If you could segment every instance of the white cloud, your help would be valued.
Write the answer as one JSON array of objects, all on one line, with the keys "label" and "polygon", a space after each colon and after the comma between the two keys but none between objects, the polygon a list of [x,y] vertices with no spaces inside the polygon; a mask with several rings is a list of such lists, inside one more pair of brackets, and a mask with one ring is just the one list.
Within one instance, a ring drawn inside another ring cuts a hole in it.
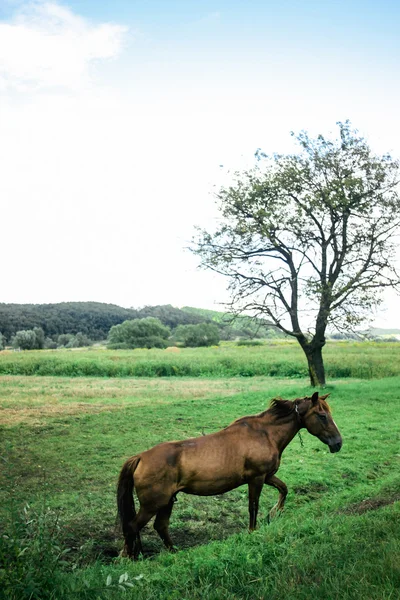
[{"label": "white cloud", "polygon": [[119,54],[126,28],[116,24],[92,24],[65,7],[53,2],[37,2],[21,7],[11,23],[0,23],[0,88],[16,88],[20,90],[60,86],[74,89],[90,80],[90,71],[94,61],[114,58]]}]

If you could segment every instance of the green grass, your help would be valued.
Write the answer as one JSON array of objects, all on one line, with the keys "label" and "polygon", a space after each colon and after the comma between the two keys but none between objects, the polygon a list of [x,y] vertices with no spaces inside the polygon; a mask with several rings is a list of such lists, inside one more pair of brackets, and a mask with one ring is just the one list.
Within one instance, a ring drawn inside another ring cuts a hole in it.
[{"label": "green grass", "polygon": [[[85,376],[108,377],[200,377],[267,376],[301,378],[307,376],[307,363],[303,352],[296,342],[276,341],[259,346],[238,346],[232,343],[222,343],[220,347],[164,350],[108,350],[104,349],[31,351],[20,352],[0,351],[0,374],[19,375],[63,376],[74,377]],[[400,344],[369,342],[328,342],[324,350],[324,358],[327,378],[344,378],[351,377],[367,379],[400,375]]]},{"label": "green grass", "polygon": [[399,500],[400,496],[399,377],[377,380],[336,380],[328,388],[335,419],[345,440],[342,451],[334,456],[316,439],[305,432],[303,449],[296,437],[285,452],[278,475],[290,486],[285,513],[268,526],[265,519],[278,494],[270,488],[263,490],[260,506],[260,529],[249,536],[246,486],[221,496],[205,498],[180,495],[171,519],[171,536],[181,551],[174,555],[166,553],[152,527],[146,527],[142,537],[148,557],[136,563],[115,558],[123,543],[115,527],[115,487],[120,467],[126,457],[167,439],[180,439],[218,430],[239,416],[261,411],[276,394],[290,399],[310,393],[307,381],[263,377],[245,378],[211,378],[119,379],[5,376],[0,378],[0,453],[1,470],[0,507],[2,535],[0,549],[0,593],[10,599],[119,598],[126,591],[123,597],[139,599],[194,598],[345,599],[398,599],[400,552]]}]

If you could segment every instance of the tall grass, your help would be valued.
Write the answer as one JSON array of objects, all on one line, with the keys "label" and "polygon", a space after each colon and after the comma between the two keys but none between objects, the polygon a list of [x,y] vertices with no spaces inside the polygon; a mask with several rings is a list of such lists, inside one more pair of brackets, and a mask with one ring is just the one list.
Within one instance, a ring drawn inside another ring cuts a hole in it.
[{"label": "tall grass", "polygon": [[[307,377],[308,371],[305,356],[297,343],[276,342],[255,347],[228,345],[210,348],[181,349],[176,352],[165,350],[112,350],[96,349],[80,351],[66,350],[11,352],[0,352],[0,374],[15,375],[53,375],[73,377],[86,376],[113,377],[207,377],[258,376],[295,377]],[[341,342],[327,343],[324,352],[327,378],[342,378],[353,377],[367,379],[400,375],[400,344],[367,342],[357,343]]]},{"label": "tall grass", "polygon": [[33,509],[26,503],[22,510],[16,510],[17,504],[10,501],[7,512],[8,519],[4,522],[0,538],[0,596],[10,599],[25,599],[38,600],[51,597],[55,589],[60,589],[61,580],[60,571],[64,562],[64,558],[68,551],[60,540],[60,531],[57,514],[46,507],[39,509]]}]

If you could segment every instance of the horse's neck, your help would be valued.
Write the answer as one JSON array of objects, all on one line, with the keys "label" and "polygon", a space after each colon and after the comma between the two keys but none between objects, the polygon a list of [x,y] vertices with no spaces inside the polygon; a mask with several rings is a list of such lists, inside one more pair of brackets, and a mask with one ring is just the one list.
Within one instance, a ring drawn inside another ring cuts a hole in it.
[{"label": "horse's neck", "polygon": [[265,426],[269,438],[276,446],[280,454],[281,454],[286,447],[293,439],[300,429],[300,424],[295,415],[290,415],[286,418],[277,418],[271,415],[265,415]]}]

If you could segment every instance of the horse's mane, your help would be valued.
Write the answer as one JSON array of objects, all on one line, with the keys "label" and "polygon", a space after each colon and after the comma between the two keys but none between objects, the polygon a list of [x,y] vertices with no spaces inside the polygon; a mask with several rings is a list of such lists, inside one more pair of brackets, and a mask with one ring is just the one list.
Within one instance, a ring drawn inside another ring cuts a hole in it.
[{"label": "horse's mane", "polygon": [[264,417],[267,414],[271,414],[277,417],[277,418],[286,416],[291,414],[294,410],[295,402],[288,400],[284,400],[280,398],[276,398],[271,401],[269,408],[265,410],[258,414],[254,415],[241,417],[235,420],[232,424],[236,424],[256,418]]},{"label": "horse's mane", "polygon": [[294,411],[295,403],[294,401],[286,400],[280,398],[276,398],[271,400],[270,407],[266,412],[270,413],[277,417],[282,417],[290,415]]},{"label": "horse's mane", "polygon": [[[263,417],[267,414],[272,415],[277,418],[283,418],[292,414],[295,410],[296,403],[298,406],[303,402],[312,399],[308,397],[298,398],[292,401],[290,400],[285,400],[279,397],[278,397],[271,400],[270,405],[268,409],[256,415],[244,416],[237,419],[227,427],[243,423],[248,425],[252,420]],[[324,395],[326,396],[320,396],[319,401],[323,409],[330,413],[330,408],[325,399],[329,394]]]},{"label": "horse's mane", "polygon": [[[293,401],[288,400],[284,400],[280,398],[276,398],[271,401],[269,409],[262,414],[264,414],[267,412],[277,417],[284,417],[290,415],[295,409],[296,403],[298,404],[305,400],[311,400],[307,397],[302,398],[298,398]],[[331,413],[330,408],[326,400],[329,394],[319,397],[319,402],[322,407],[326,412]]]}]

